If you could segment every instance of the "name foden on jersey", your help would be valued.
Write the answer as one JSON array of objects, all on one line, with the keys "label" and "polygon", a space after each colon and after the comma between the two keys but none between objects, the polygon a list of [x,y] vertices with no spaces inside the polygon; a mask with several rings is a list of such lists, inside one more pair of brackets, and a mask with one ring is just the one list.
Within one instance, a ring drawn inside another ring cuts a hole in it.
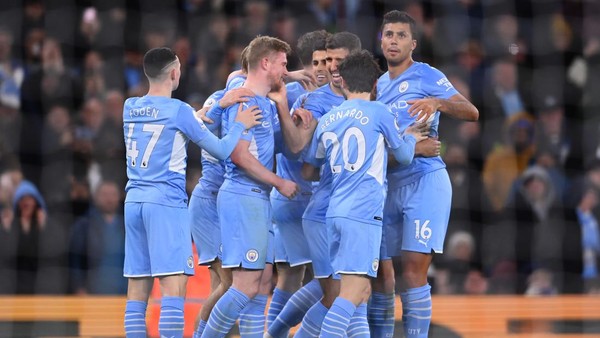
[{"label": "name foden on jersey", "polygon": [[154,108],[156,107],[147,106],[147,107],[138,108],[130,109],[129,116],[130,114],[130,118],[136,117],[145,116],[151,117],[156,119],[157,118],[159,113],[159,109]]},{"label": "name foden on jersey", "polygon": [[343,118],[353,118],[359,121],[363,126],[369,123],[369,118],[363,114],[362,110],[353,109],[344,111],[338,111],[332,114],[330,114],[324,117],[325,119],[322,124],[321,129],[323,130],[329,126],[333,122]]}]

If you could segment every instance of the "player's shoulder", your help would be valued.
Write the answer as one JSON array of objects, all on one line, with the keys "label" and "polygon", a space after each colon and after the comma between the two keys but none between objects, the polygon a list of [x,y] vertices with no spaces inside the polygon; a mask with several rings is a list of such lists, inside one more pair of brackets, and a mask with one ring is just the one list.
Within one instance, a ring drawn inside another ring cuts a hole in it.
[{"label": "player's shoulder", "polygon": [[129,106],[136,105],[140,99],[143,97],[130,97],[126,99],[124,103],[125,106]]},{"label": "player's shoulder", "polygon": [[386,111],[390,111],[390,110],[387,105],[382,102],[378,101],[367,101],[367,106],[373,109],[376,109],[377,111],[382,110]]},{"label": "player's shoulder", "polygon": [[242,86],[245,82],[246,78],[246,76],[242,74],[238,74],[229,79],[226,85],[226,90],[228,90],[238,88]]},{"label": "player's shoulder", "polygon": [[381,75],[378,79],[378,85],[381,82],[389,82],[390,80],[390,76],[389,71],[387,71]]},{"label": "player's shoulder", "polygon": [[414,72],[424,75],[430,75],[428,74],[435,75],[442,74],[442,72],[438,69],[431,65],[427,63],[421,62],[415,62],[413,69],[414,69]]},{"label": "player's shoulder", "polygon": [[214,105],[216,103],[224,96],[225,92],[224,88],[220,90],[218,90],[211,94],[205,101],[203,105],[203,107],[210,107]]},{"label": "player's shoulder", "polygon": [[312,92],[313,93],[317,95],[320,95],[332,93],[331,87],[329,83],[328,83],[324,85],[320,87],[319,87]]},{"label": "player's shoulder", "polygon": [[303,91],[305,90],[303,86],[299,83],[299,82],[295,81],[286,84],[286,90],[289,91]]}]

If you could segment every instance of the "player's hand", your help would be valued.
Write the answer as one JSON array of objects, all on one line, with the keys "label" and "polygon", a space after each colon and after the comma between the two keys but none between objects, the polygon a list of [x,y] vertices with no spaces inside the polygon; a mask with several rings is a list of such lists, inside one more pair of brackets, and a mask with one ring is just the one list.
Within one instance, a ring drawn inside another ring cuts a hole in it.
[{"label": "player's hand", "polygon": [[415,155],[426,157],[431,157],[440,156],[441,144],[437,137],[429,137],[417,143],[416,142],[415,151]]},{"label": "player's hand", "polygon": [[404,134],[407,135],[411,135],[415,138],[417,143],[428,138],[429,132],[429,125],[424,123],[413,123],[405,130]]},{"label": "player's hand", "polygon": [[294,122],[298,125],[298,124],[302,123],[305,129],[309,129],[310,125],[312,121],[313,117],[312,113],[306,109],[299,107],[300,108],[295,108],[292,114],[292,118]]},{"label": "player's hand", "polygon": [[224,109],[236,103],[247,102],[249,97],[252,97],[256,94],[247,88],[242,87],[234,89],[228,90],[223,97],[219,101],[219,106]]},{"label": "player's hand", "polygon": [[268,93],[267,96],[270,99],[276,102],[277,103],[283,103],[285,99],[286,103],[287,103],[287,89],[283,80],[281,80],[281,81],[277,89],[278,90],[273,90]]},{"label": "player's hand", "polygon": [[406,101],[410,105],[408,112],[410,117],[415,117],[415,122],[422,122],[431,123],[431,119],[433,119],[434,113],[438,111],[441,106],[437,98],[424,98],[422,99],[416,99]]},{"label": "player's hand", "polygon": [[199,110],[194,113],[194,114],[198,120],[199,119],[206,123],[212,124],[214,121],[206,116],[206,114],[210,108],[209,106],[204,106],[206,107],[203,107]]},{"label": "player's hand", "polygon": [[301,83],[305,89],[309,90],[317,87],[317,82],[314,72],[302,69],[297,71],[287,72],[286,82],[292,82],[296,81]]},{"label": "player's hand", "polygon": [[261,111],[256,105],[249,107],[242,111],[243,105],[244,104],[240,104],[239,106],[237,115],[235,121],[240,122],[244,125],[247,130],[261,123],[260,120],[262,118]]},{"label": "player's hand", "polygon": [[280,184],[279,185],[275,187],[281,194],[289,199],[293,199],[299,191],[299,189],[298,185],[294,182],[289,180],[283,179],[282,179]]}]

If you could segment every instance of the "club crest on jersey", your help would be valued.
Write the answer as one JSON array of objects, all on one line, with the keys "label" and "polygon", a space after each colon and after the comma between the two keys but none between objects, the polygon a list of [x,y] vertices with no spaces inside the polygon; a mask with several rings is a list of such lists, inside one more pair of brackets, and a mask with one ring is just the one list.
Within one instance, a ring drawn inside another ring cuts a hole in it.
[{"label": "club crest on jersey", "polygon": [[252,263],[256,262],[258,260],[259,256],[258,251],[254,249],[251,249],[247,251],[245,256],[246,260]]},{"label": "club crest on jersey", "polygon": [[409,85],[407,81],[403,81],[400,85],[399,88],[399,92],[402,93],[406,92],[407,88],[408,90]]},{"label": "club crest on jersey", "polygon": [[378,259],[374,259],[372,263],[372,269],[373,271],[377,271],[379,266],[379,261]]},{"label": "club crest on jersey", "polygon": [[189,256],[187,260],[187,265],[189,269],[190,267],[190,269],[194,267],[193,257],[191,256]]}]

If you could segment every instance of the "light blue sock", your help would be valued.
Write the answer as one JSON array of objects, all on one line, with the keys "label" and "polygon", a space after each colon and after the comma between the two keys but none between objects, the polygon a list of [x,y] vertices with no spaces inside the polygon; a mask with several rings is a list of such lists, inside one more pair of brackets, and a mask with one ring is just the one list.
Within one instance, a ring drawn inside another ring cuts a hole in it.
[{"label": "light blue sock", "polygon": [[209,319],[203,332],[201,337],[205,338],[224,337],[230,330],[240,315],[242,311],[251,300],[242,292],[232,287],[230,287],[215,305],[209,317]]},{"label": "light blue sock", "polygon": [[292,293],[282,290],[278,288],[274,288],[273,295],[269,307],[267,317],[267,327],[270,328],[277,317],[285,305],[292,295]]},{"label": "light blue sock", "polygon": [[395,297],[394,293],[388,293],[372,292],[368,305],[368,320],[372,338],[386,338],[394,336],[395,314]]},{"label": "light blue sock", "polygon": [[367,338],[371,337],[370,332],[369,326],[367,318],[367,303],[361,303],[356,309],[353,315],[350,320],[346,333],[348,338]]},{"label": "light blue sock", "polygon": [[182,338],[184,330],[184,297],[162,297],[160,315],[158,328],[161,336],[176,338]]},{"label": "light blue sock", "polygon": [[350,320],[354,314],[356,307],[353,303],[341,297],[337,297],[324,319],[322,325],[320,337],[326,338],[333,337],[344,337],[348,328]]},{"label": "light blue sock", "polygon": [[126,338],[146,338],[146,324],[145,319],[147,304],[146,302],[140,301],[128,300],[126,303],[124,323]]},{"label": "light blue sock", "polygon": [[207,322],[201,319],[196,330],[193,334],[193,337],[191,338],[200,338],[206,326]]},{"label": "light blue sock", "polygon": [[295,326],[300,323],[308,310],[323,297],[323,293],[320,284],[317,279],[313,279],[299,290],[293,294],[273,323],[269,326],[268,331],[271,336],[276,338],[281,337],[285,337],[290,328]]},{"label": "light blue sock", "polygon": [[416,288],[407,289],[403,299],[403,310],[404,332],[406,337],[427,338],[430,324],[432,311],[431,288],[429,284]]},{"label": "light blue sock", "polygon": [[402,307],[402,317],[401,317],[403,328],[403,332],[406,332],[407,328],[407,316],[406,318],[407,313],[408,297],[408,293],[406,292],[402,292],[401,291],[400,296]]},{"label": "light blue sock", "polygon": [[239,317],[240,336],[243,338],[262,338],[265,330],[265,311],[268,299],[267,295],[258,294],[258,295],[254,297],[242,311]]},{"label": "light blue sock", "polygon": [[294,338],[305,338],[318,337],[320,333],[323,321],[329,310],[328,308],[323,305],[319,300],[308,311],[303,319],[300,327],[294,336]]}]

